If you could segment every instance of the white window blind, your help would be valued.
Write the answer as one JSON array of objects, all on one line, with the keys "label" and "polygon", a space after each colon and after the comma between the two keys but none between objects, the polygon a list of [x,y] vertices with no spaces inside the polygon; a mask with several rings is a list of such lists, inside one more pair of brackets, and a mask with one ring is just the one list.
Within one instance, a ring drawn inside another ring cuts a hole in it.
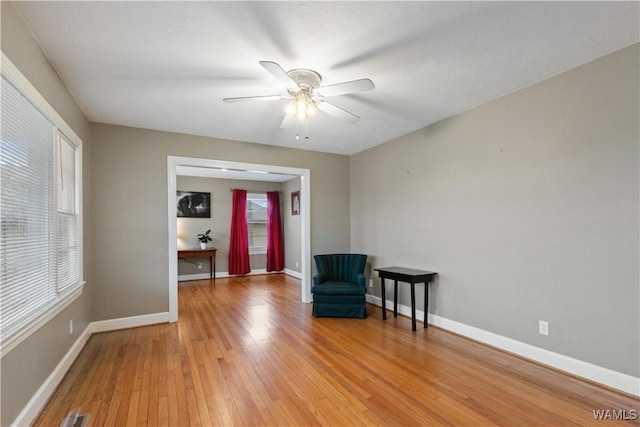
[{"label": "white window blind", "polygon": [[267,203],[266,194],[253,194],[249,193],[247,196],[247,219],[249,246],[250,253],[266,253],[267,241]]},{"label": "white window blind", "polygon": [[76,147],[57,130],[56,126],[9,81],[2,75],[1,87],[0,154],[0,336],[3,342],[57,304],[63,288],[80,284],[79,255],[79,224],[77,190],[77,171]]}]

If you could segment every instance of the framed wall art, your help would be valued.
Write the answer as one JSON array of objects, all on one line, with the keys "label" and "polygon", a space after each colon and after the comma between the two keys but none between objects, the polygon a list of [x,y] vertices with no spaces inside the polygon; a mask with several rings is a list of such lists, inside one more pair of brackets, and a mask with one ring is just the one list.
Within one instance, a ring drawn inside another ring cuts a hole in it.
[{"label": "framed wall art", "polygon": [[211,200],[211,193],[205,192],[177,191],[177,217],[196,218],[211,218],[210,202]]},{"label": "framed wall art", "polygon": [[291,193],[291,214],[294,215],[299,215],[300,213],[300,191],[296,191]]}]

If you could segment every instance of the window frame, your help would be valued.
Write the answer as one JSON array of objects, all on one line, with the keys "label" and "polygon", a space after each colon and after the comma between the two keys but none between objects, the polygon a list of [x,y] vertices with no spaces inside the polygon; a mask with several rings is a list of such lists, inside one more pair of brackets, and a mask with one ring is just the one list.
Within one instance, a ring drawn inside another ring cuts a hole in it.
[{"label": "window frame", "polygon": [[[75,283],[61,289],[56,286],[57,298],[41,307],[22,322],[21,326],[9,334],[1,337],[0,346],[0,358],[4,356],[47,323],[66,308],[82,294],[85,283],[83,271],[83,217],[82,140],[2,51],[1,74],[53,124],[57,145],[60,138],[64,138],[75,148],[75,200],[77,219],[77,231],[78,243],[77,247],[78,263],[78,279]],[[55,180],[52,185],[58,186]],[[56,190],[54,197],[58,194]]]},{"label": "window frame", "polygon": [[252,237],[251,229],[249,225],[253,223],[256,224],[262,224],[262,222],[254,221],[249,221],[249,200],[264,200],[266,204],[267,200],[266,193],[247,193],[247,207],[246,212],[247,228],[247,232],[249,247],[249,255],[266,254],[267,250],[268,232],[268,226],[267,228],[268,219],[265,212],[265,219],[264,223],[265,227],[265,245],[260,247],[251,245]]}]

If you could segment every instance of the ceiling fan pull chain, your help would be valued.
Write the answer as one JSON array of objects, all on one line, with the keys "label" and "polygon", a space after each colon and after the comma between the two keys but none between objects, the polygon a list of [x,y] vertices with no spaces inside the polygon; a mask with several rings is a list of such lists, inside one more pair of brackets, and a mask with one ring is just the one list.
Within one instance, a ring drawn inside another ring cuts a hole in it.
[{"label": "ceiling fan pull chain", "polygon": [[309,122],[307,118],[305,118],[305,140],[309,140],[308,131],[308,122]]}]

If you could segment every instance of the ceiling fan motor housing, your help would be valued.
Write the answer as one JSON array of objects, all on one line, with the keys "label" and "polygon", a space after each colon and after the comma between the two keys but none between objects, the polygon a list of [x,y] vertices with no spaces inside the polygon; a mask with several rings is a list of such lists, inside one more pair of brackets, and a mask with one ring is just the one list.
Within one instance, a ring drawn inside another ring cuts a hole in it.
[{"label": "ceiling fan motor housing", "polygon": [[322,81],[321,75],[313,70],[305,69],[295,69],[287,72],[287,76],[288,75],[297,83],[300,88],[308,88],[315,89],[319,87]]}]

